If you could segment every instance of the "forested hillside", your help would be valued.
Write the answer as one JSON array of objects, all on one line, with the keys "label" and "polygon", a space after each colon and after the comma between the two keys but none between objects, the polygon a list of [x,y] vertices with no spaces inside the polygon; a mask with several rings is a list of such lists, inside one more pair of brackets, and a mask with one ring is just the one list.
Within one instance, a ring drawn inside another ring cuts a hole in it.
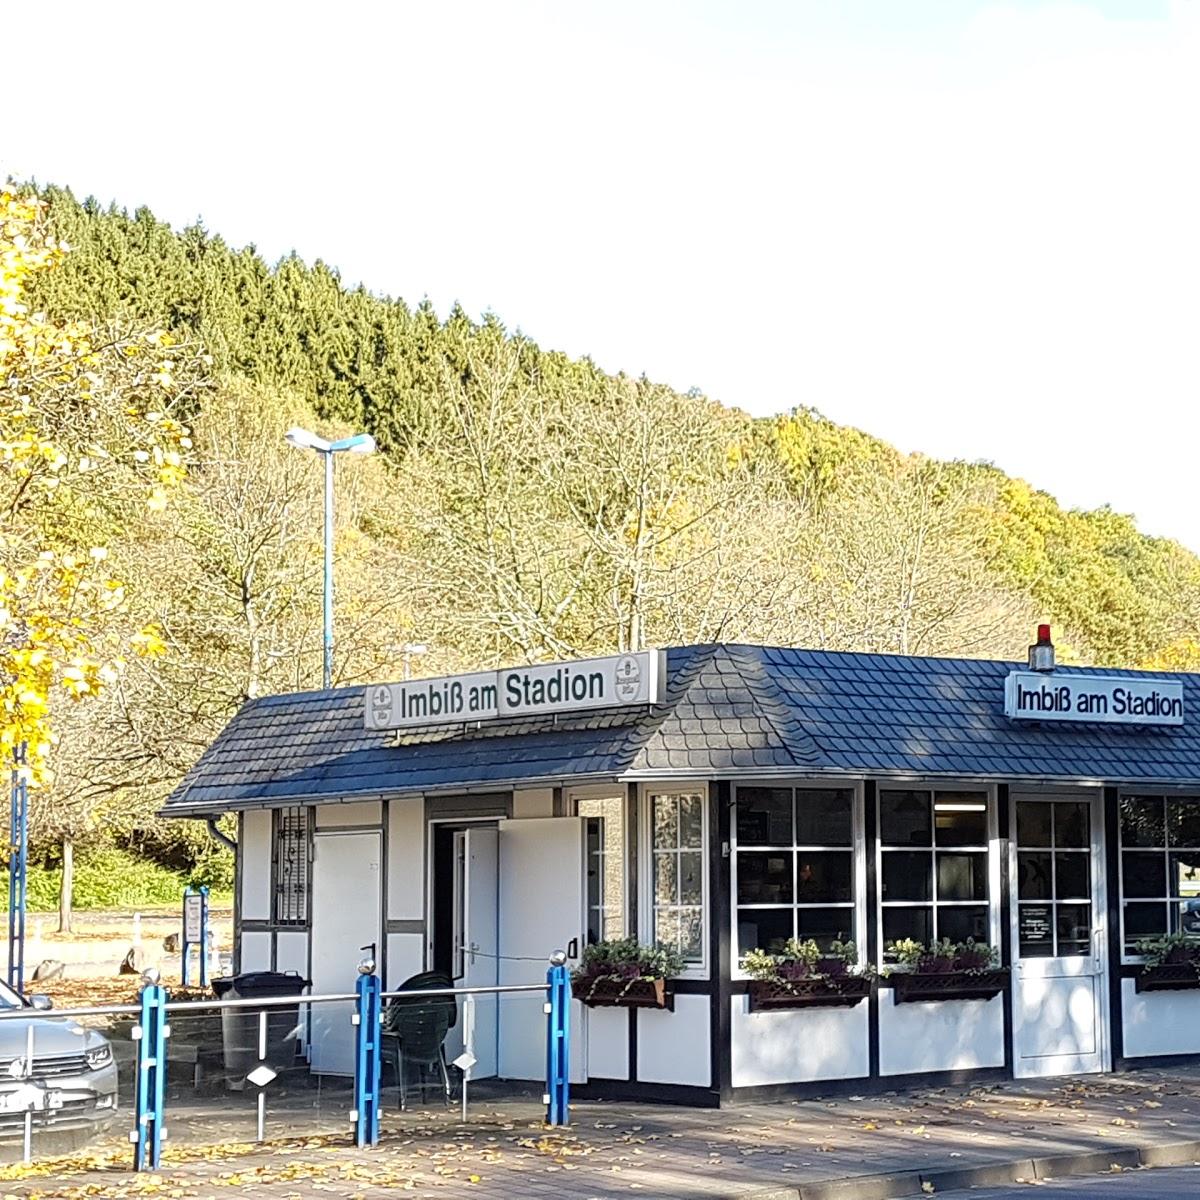
[{"label": "forested hillside", "polygon": [[320,471],[311,457],[286,447],[282,433],[291,424],[371,431],[385,453],[338,467],[337,682],[396,677],[403,644],[429,646],[413,670],[425,673],[658,644],[724,639],[924,654],[1022,656],[1036,620],[1053,621],[1062,654],[1083,663],[1200,667],[1200,559],[1175,543],[1143,536],[1130,518],[1109,511],[1073,512],[993,466],[914,458],[819,415],[822,397],[779,394],[780,417],[756,420],[705,397],[618,375],[540,348],[488,316],[479,321],[343,287],[334,269],[288,257],[273,266],[197,226],[175,233],[144,209],[130,215],[45,189],[47,227],[72,247],[60,264],[29,279],[28,297],[54,321],[80,321],[109,334],[165,328],[190,384],[175,395],[170,413],[191,428],[186,478],[165,510],[102,505],[90,511],[126,591],[130,621],[158,629],[165,653],[133,662],[93,703],[62,707],[52,805],[39,805],[43,845],[68,838],[144,846],[162,860],[184,866],[203,853],[207,838],[153,820],[154,806],[246,696],[320,684]]}]

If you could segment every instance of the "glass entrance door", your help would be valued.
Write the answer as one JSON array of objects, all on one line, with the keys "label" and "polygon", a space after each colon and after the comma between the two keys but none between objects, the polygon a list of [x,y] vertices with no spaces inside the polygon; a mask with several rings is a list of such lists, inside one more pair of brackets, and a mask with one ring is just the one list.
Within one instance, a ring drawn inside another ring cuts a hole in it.
[{"label": "glass entrance door", "polygon": [[1013,793],[1010,829],[1014,831],[1011,873],[1014,1012],[1014,1069],[1017,1076],[1041,1076],[1105,1070],[1108,1064],[1105,911],[1103,868],[1103,824],[1100,792],[1048,795]]}]

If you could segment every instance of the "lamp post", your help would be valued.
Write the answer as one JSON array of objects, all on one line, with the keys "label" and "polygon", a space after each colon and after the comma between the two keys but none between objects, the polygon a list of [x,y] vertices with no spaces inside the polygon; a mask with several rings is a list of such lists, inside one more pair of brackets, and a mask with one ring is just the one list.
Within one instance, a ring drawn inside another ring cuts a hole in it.
[{"label": "lamp post", "polygon": [[369,454],[375,451],[376,445],[371,435],[363,433],[331,442],[321,438],[309,431],[299,427],[292,427],[285,435],[289,444],[300,449],[310,449],[324,457],[325,478],[324,505],[323,628],[323,685],[327,690],[332,684],[333,650],[333,504],[334,456],[342,452]]}]

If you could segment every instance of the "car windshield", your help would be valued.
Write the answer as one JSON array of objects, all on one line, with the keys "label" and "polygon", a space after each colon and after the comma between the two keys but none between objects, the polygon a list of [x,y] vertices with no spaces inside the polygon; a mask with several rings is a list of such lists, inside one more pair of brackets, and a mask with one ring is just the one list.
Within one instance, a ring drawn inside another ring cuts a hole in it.
[{"label": "car windshield", "polygon": [[24,1007],[24,1002],[19,994],[7,984],[0,980],[0,1008],[19,1008]]}]

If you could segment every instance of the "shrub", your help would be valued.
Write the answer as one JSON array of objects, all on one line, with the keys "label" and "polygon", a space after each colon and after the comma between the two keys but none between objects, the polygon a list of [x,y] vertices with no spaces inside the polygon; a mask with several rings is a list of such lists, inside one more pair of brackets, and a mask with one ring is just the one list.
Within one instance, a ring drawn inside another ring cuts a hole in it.
[{"label": "shrub", "polygon": [[1144,969],[1166,965],[1187,964],[1193,966],[1200,974],[1200,942],[1195,936],[1182,933],[1172,933],[1153,938],[1143,939],[1135,944],[1135,952],[1144,957]]}]

